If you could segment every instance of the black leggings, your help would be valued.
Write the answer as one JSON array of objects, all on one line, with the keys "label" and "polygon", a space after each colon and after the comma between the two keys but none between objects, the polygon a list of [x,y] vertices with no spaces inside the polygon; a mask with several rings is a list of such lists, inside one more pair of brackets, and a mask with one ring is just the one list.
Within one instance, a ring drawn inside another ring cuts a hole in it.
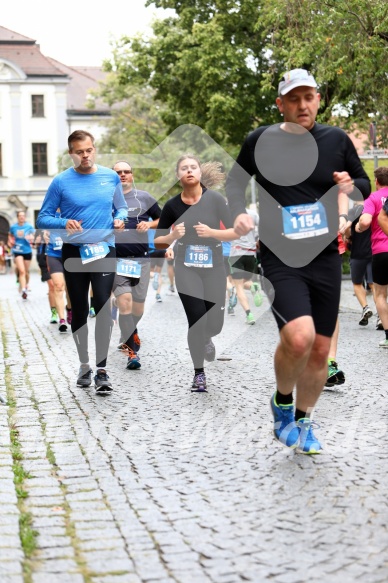
[{"label": "black leggings", "polygon": [[203,367],[206,341],[221,332],[224,320],[226,285],[226,273],[223,265],[211,268],[186,267],[180,264],[175,264],[175,278],[176,286],[186,314],[189,326],[188,335],[188,344],[191,356],[195,369]]},{"label": "black leggings", "polygon": [[87,324],[89,311],[89,289],[91,283],[93,292],[94,304],[96,315],[95,336],[96,358],[96,367],[105,369],[112,328],[111,306],[110,299],[115,276],[116,260],[116,251],[114,247],[110,247],[109,253],[105,258],[97,260],[85,265],[81,263],[79,247],[64,243],[62,250],[62,258],[64,266],[64,277],[72,308],[72,318],[71,327],[80,362],[89,363],[88,346],[88,328]]}]

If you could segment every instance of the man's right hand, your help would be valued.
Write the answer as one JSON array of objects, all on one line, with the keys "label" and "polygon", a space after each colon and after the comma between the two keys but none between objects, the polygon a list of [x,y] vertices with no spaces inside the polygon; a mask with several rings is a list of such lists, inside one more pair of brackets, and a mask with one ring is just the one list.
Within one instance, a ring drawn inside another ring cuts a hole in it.
[{"label": "man's right hand", "polygon": [[235,218],[234,225],[234,230],[240,237],[250,232],[254,227],[254,222],[252,217],[246,213],[242,213]]}]

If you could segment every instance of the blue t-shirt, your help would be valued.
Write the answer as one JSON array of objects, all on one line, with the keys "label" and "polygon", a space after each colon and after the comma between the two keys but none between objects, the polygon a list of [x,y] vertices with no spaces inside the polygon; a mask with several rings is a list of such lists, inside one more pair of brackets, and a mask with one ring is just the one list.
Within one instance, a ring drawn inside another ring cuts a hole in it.
[{"label": "blue t-shirt", "polygon": [[223,256],[225,257],[229,257],[230,253],[231,246],[231,242],[229,241],[224,241],[222,242],[222,246]]},{"label": "blue t-shirt", "polygon": [[[37,219],[37,226],[42,229],[47,229],[61,237],[65,243],[76,245],[106,241],[108,245],[114,247],[113,219],[119,219],[124,220],[127,216],[127,205],[125,201],[119,176],[113,170],[97,165],[97,171],[91,174],[80,174],[72,167],[57,175],[50,184]],[[79,221],[84,231],[69,235],[66,230],[66,222],[71,219]],[[61,211],[61,216],[56,218],[55,214],[59,207]]]},{"label": "blue t-shirt", "polygon": [[[49,231],[49,242],[46,246],[45,250],[45,254],[49,256],[61,259],[62,255],[62,251],[63,241],[62,239],[56,231]],[[56,218],[60,217],[61,215],[58,211],[55,215]]]},{"label": "blue t-shirt", "polygon": [[12,249],[12,254],[30,254],[32,251],[31,245],[25,237],[30,234],[34,234],[35,231],[32,225],[26,222],[23,225],[15,224],[10,227],[10,233],[15,237],[15,243]]}]

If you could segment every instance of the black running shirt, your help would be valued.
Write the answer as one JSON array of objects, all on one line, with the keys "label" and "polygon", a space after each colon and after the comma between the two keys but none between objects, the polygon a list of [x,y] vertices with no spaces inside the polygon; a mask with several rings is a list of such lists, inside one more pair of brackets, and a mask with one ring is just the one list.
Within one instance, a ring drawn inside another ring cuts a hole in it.
[{"label": "black running shirt", "polygon": [[[226,191],[233,220],[240,214],[246,212],[245,190],[251,176],[255,176],[259,186],[260,244],[262,250],[269,249],[281,259],[286,245],[289,253],[295,255],[302,255],[306,246],[316,246],[323,251],[332,251],[338,249],[337,240],[339,222],[338,213],[338,189],[333,178],[333,172],[347,171],[364,198],[368,197],[371,189],[369,179],[363,168],[354,146],[347,134],[339,128],[316,124],[309,132],[315,140],[318,151],[318,160],[315,167],[308,177],[296,184],[288,185],[279,185],[269,181],[259,169],[264,153],[260,149],[260,138],[265,130],[272,131],[271,152],[276,165],[276,152],[281,146],[283,153],[285,146],[289,152],[300,145],[302,138],[299,134],[291,134],[281,129],[281,123],[273,126],[262,126],[248,135],[234,164],[227,178]],[[285,239],[282,207],[315,203],[330,190],[330,195],[322,200],[326,213],[329,232],[318,236],[302,239]],[[357,190],[355,198],[361,198]],[[309,154],[306,150],[306,159]]]},{"label": "black running shirt", "polygon": [[164,205],[155,236],[156,237],[168,234],[174,225],[184,222],[186,231],[184,237],[178,240],[174,247],[175,259],[175,264],[183,264],[187,245],[198,245],[211,247],[213,258],[213,267],[223,264],[222,242],[212,238],[203,238],[198,236],[193,226],[202,223],[213,229],[220,229],[220,221],[227,228],[231,228],[232,224],[231,217],[227,200],[218,192],[204,188],[200,199],[195,205],[189,205],[183,202],[180,194],[172,198]]}]

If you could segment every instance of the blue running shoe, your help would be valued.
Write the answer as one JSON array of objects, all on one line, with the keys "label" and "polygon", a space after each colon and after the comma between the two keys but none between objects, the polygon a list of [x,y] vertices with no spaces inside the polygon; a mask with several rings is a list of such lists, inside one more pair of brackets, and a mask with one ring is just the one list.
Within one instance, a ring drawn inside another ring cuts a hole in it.
[{"label": "blue running shoe", "polygon": [[300,436],[299,445],[297,449],[297,453],[308,454],[320,454],[322,450],[322,447],[320,443],[316,438],[313,433],[313,426],[318,429],[319,425],[308,418],[303,418],[298,420],[298,425],[300,429]]},{"label": "blue running shoe", "polygon": [[128,357],[126,368],[129,370],[136,370],[140,368],[141,368],[140,358],[136,352],[130,347],[125,344],[123,344],[121,349]]},{"label": "blue running shoe", "polygon": [[157,290],[159,286],[159,273],[157,272],[155,272],[153,278],[153,280],[152,285],[154,290]]},{"label": "blue running shoe", "polygon": [[274,435],[277,440],[284,445],[290,448],[298,447],[300,430],[294,418],[294,408],[293,404],[287,405],[278,405],[275,400],[275,392],[271,399],[270,404],[274,419]]},{"label": "blue running shoe", "polygon": [[233,286],[229,292],[229,306],[233,308],[236,307],[237,303],[237,296],[235,288],[235,286]]}]

